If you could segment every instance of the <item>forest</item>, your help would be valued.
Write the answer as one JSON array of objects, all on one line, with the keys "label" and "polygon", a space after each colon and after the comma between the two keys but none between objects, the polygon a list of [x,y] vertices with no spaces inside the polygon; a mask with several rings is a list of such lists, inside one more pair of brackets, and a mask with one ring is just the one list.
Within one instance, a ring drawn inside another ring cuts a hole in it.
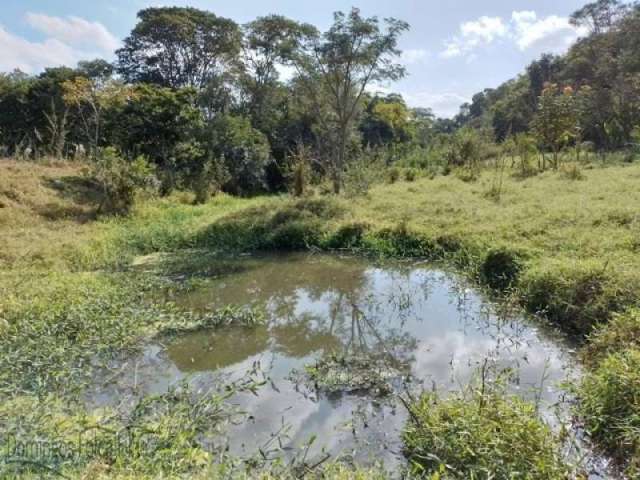
[{"label": "forest", "polygon": [[138,11],[135,25],[110,62],[100,58],[29,74],[17,70],[0,74],[0,478],[154,478],[481,479],[636,479],[640,470],[640,4],[611,0],[594,0],[572,14],[569,21],[584,34],[562,54],[544,54],[502,85],[479,92],[451,118],[438,118],[428,106],[413,108],[393,87],[408,74],[399,45],[411,26],[401,19],[364,16],[358,8],[335,13],[327,30],[273,13],[244,24],[192,7],[151,7]]}]

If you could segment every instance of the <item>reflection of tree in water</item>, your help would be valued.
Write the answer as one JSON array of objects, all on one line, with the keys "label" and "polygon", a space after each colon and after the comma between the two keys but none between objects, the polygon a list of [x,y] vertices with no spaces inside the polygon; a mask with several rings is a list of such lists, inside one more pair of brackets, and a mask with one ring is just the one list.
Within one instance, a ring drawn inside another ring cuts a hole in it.
[{"label": "reflection of tree in water", "polygon": [[313,352],[338,349],[341,343],[339,338],[332,334],[331,331],[319,330],[315,325],[318,320],[309,315],[301,315],[301,316],[288,322],[276,325],[271,328],[271,334],[275,342],[274,350],[290,357],[298,358],[302,358]]},{"label": "reflection of tree in water", "polygon": [[212,371],[239,363],[266,350],[269,345],[269,331],[264,325],[251,328],[239,327],[226,327],[214,332],[195,332],[181,336],[179,340],[172,343],[167,347],[167,353],[169,357],[182,372]]},{"label": "reflection of tree in water", "polygon": [[376,356],[387,360],[396,366],[408,363],[411,352],[416,348],[417,340],[404,330],[405,321],[409,316],[418,314],[413,302],[425,299],[428,294],[428,281],[411,276],[415,269],[393,266],[378,270],[362,259],[327,256],[289,255],[284,257],[248,258],[236,260],[243,266],[235,269],[236,273],[213,282],[209,287],[188,295],[184,302],[192,308],[206,310],[228,304],[261,306],[267,310],[270,321],[266,332],[262,332],[259,339],[244,330],[213,333],[205,342],[200,338],[173,348],[170,356],[177,360],[178,366],[193,371],[231,365],[254,355],[270,350],[295,359],[318,353],[338,353],[343,355]]}]

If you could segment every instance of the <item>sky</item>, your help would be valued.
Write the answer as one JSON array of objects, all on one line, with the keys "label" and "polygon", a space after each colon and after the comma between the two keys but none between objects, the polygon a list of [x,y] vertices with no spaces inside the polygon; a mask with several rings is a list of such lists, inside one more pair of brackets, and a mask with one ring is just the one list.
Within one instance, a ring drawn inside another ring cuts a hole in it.
[{"label": "sky", "polygon": [[145,7],[174,5],[200,7],[243,24],[259,16],[275,13],[313,24],[323,31],[331,24],[333,11],[347,11],[356,6],[365,16],[392,17],[407,21],[412,27],[401,39],[400,46],[403,54],[400,60],[407,68],[407,77],[392,84],[375,86],[380,92],[400,92],[411,107],[431,107],[438,116],[448,117],[456,114],[460,105],[485,88],[495,87],[522,72],[526,65],[545,52],[562,53],[584,33],[569,25],[568,16],[585,4],[585,0],[339,0],[104,0],[2,0],[0,11],[0,71],[11,71],[18,68],[28,73],[37,73],[47,66],[74,65],[79,60],[101,57],[113,61],[113,53],[135,24],[137,11]]}]

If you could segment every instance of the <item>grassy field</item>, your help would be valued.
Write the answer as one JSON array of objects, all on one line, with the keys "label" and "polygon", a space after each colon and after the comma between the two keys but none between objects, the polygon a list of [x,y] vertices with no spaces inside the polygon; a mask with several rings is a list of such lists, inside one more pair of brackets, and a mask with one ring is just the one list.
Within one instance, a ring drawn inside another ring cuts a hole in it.
[{"label": "grassy field", "polygon": [[[571,335],[587,338],[583,349],[588,369],[582,385],[576,385],[585,426],[611,454],[628,463],[629,476],[636,474],[640,457],[640,317],[635,311],[640,285],[640,164],[584,167],[580,175],[549,171],[523,180],[507,171],[498,188],[496,173],[489,168],[473,181],[464,181],[456,174],[376,185],[367,194],[353,198],[312,196],[297,200],[286,196],[241,199],[220,195],[204,205],[193,206],[189,195],[180,193],[164,199],[141,199],[128,218],[95,218],[99,200],[91,183],[82,176],[82,165],[59,162],[39,164],[0,160],[0,306],[1,364],[13,366],[0,373],[0,392],[5,400],[0,408],[0,425],[7,431],[50,431],[52,418],[67,426],[80,407],[69,400],[91,379],[88,364],[97,356],[108,359],[139,344],[140,340],[185,320],[170,306],[143,303],[144,294],[164,280],[130,272],[127,268],[138,255],[194,249],[214,251],[245,251],[283,249],[346,249],[368,255],[421,257],[453,264],[477,282],[518,301],[524,309],[552,321]],[[211,397],[203,417],[190,416],[188,423],[181,415],[193,408],[184,397],[156,419],[142,415],[139,422],[159,422],[170,430],[171,425],[190,425],[192,437],[168,441],[168,471],[178,475],[204,464],[194,443],[211,411],[223,417],[218,396]],[[110,476],[146,473],[153,478],[162,462],[149,459],[131,468],[118,464],[124,459],[114,458],[105,465],[87,460],[80,471],[92,478],[92,467]],[[46,420],[23,414],[35,403],[49,406],[50,415]],[[105,418],[122,427],[131,424],[103,413],[92,420],[102,425]],[[444,413],[428,417],[434,432],[443,430],[437,419],[448,415]],[[462,404],[451,404],[451,411],[466,412]],[[412,433],[414,451],[420,436]],[[62,466],[76,473],[78,466]],[[177,458],[191,459],[182,466]],[[518,414],[527,409],[518,405]]]}]

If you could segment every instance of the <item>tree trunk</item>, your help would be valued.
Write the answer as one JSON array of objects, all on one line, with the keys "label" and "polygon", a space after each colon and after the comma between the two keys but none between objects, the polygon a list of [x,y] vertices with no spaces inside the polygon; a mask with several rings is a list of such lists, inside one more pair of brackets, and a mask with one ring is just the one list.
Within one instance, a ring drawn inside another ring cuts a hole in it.
[{"label": "tree trunk", "polygon": [[337,196],[341,190],[342,172],[344,167],[344,163],[346,146],[346,138],[348,129],[348,125],[341,125],[340,128],[339,134],[338,151],[334,161],[334,166],[332,174],[333,178],[333,186],[334,192]]}]

